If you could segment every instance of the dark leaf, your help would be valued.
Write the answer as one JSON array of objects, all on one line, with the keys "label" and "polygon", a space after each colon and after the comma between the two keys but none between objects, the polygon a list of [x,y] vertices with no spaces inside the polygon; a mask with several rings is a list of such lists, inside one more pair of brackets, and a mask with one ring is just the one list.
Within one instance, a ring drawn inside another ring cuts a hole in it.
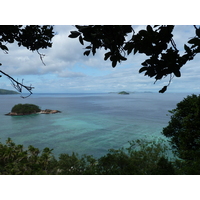
[{"label": "dark leaf", "polygon": [[128,55],[132,52],[132,49],[130,47],[127,51]]},{"label": "dark leaf", "polygon": [[86,49],[91,49],[92,47],[91,46],[87,46]]},{"label": "dark leaf", "polygon": [[195,37],[196,38],[193,38],[187,42],[190,44],[193,44],[198,45],[200,41],[199,39]]},{"label": "dark leaf", "polygon": [[96,49],[93,45],[92,52],[94,56],[96,52]]},{"label": "dark leaf", "polygon": [[147,67],[142,67],[141,69],[140,67],[139,73],[140,73],[147,70],[149,68]]},{"label": "dark leaf", "polygon": [[153,30],[151,26],[149,24],[147,27],[147,31],[149,32],[153,32]]},{"label": "dark leaf", "polygon": [[72,38],[76,38],[81,34],[77,31],[70,31],[71,33],[68,37]]},{"label": "dark leaf", "polygon": [[86,51],[85,50],[84,55],[85,55],[89,56],[90,52],[90,50]]},{"label": "dark leaf", "polygon": [[127,51],[128,56],[132,51],[134,47],[132,43],[129,42],[125,44],[127,45],[124,46],[124,50],[128,50]]},{"label": "dark leaf", "polygon": [[167,86],[164,86],[159,92],[159,93],[163,93],[167,90]]},{"label": "dark leaf", "polygon": [[120,60],[123,60],[124,61],[128,59],[122,56],[120,56]]},{"label": "dark leaf", "polygon": [[148,76],[151,77],[155,76],[156,74],[155,70],[152,68],[148,68],[147,72],[145,74],[147,73]]},{"label": "dark leaf", "polygon": [[200,39],[200,28],[199,28],[197,29],[196,30],[196,34]]},{"label": "dark leaf", "polygon": [[134,51],[134,55],[137,53],[138,49],[135,48]]},{"label": "dark leaf", "polygon": [[105,52],[104,60],[106,60],[111,56],[111,52],[107,52],[106,54]]},{"label": "dark leaf", "polygon": [[157,80],[155,81],[162,79],[163,75],[164,74],[157,74],[155,78]]},{"label": "dark leaf", "polygon": [[173,72],[176,77],[181,77],[181,74],[179,70],[177,70]]},{"label": "dark leaf", "polygon": [[80,42],[83,46],[84,44],[83,39],[81,35],[80,34],[79,39]]},{"label": "dark leaf", "polygon": [[117,62],[117,60],[113,60],[112,63],[112,67],[114,68],[116,66]]},{"label": "dark leaf", "polygon": [[0,48],[4,51],[8,51],[8,49],[5,45],[1,45]]},{"label": "dark leaf", "polygon": [[147,35],[147,31],[145,30],[140,30],[138,34],[143,36]]},{"label": "dark leaf", "polygon": [[190,53],[191,51],[191,49],[185,44],[184,43],[184,48],[187,53]]}]

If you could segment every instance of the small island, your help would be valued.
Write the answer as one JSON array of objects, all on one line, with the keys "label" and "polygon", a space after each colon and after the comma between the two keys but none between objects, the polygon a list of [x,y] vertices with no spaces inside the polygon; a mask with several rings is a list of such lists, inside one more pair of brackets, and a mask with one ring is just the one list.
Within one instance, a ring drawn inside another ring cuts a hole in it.
[{"label": "small island", "polygon": [[51,114],[60,113],[61,111],[56,110],[52,110],[48,109],[42,110],[39,108],[39,106],[32,104],[18,104],[16,105],[12,108],[10,113],[4,115],[15,116],[27,115],[36,114]]},{"label": "small island", "polygon": [[128,95],[129,93],[125,91],[122,91],[117,94],[125,95]]}]

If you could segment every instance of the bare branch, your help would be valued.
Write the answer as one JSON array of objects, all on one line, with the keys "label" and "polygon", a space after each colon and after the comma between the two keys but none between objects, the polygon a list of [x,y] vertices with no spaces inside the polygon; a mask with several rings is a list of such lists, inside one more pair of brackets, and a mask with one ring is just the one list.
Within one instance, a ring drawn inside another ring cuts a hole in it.
[{"label": "bare branch", "polygon": [[9,75],[4,72],[0,70],[0,74],[1,73],[8,77],[11,82],[12,86],[19,92],[22,93],[22,89],[25,88],[29,93],[29,95],[27,96],[23,96],[21,95],[22,98],[26,98],[30,96],[32,93],[32,91],[31,90],[35,87],[30,86],[32,85],[28,86],[26,86],[23,84],[23,80],[22,78],[22,83],[21,83],[17,81]]},{"label": "bare branch", "polygon": [[43,64],[45,65],[44,60],[43,62],[43,57],[46,55],[44,54],[39,53],[38,49],[37,52],[38,53]]},{"label": "bare branch", "polygon": [[171,37],[171,43],[175,50],[178,51],[176,47],[176,45],[173,39]]}]

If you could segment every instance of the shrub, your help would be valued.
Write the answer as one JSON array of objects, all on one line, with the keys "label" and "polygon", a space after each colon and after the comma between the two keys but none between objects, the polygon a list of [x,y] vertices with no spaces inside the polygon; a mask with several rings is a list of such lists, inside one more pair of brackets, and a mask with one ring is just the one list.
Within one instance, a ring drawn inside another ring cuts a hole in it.
[{"label": "shrub", "polygon": [[170,120],[168,126],[164,128],[162,133],[167,137],[170,138],[170,142],[175,153],[179,158],[186,160],[192,160],[194,161],[200,157],[200,94],[199,96],[192,94],[194,95],[188,96],[178,103],[176,108],[171,111],[169,111],[172,115]]},{"label": "shrub", "polygon": [[[115,149],[109,150],[108,154],[100,158],[98,162],[98,166],[99,170],[98,174],[104,174],[111,175],[109,174],[139,175],[146,175],[163,174],[161,175],[168,174],[173,174],[175,173],[172,162],[168,160],[167,153],[168,148],[163,139],[158,142],[154,141],[138,140],[130,142],[130,147],[126,149],[122,148],[118,150],[113,150]],[[163,167],[166,170],[162,170]]]},{"label": "shrub", "polygon": [[23,146],[24,145],[16,145],[9,137],[5,145],[0,143],[0,174],[5,175],[27,175],[48,174],[55,174],[56,172],[55,164],[55,160],[52,154],[52,149],[46,148],[40,153],[39,149],[34,147],[30,145],[26,151]]},{"label": "shrub", "polygon": [[149,142],[143,140],[139,140],[130,142],[130,147],[125,149],[123,148],[116,150],[112,149],[104,156],[98,159],[97,159],[90,155],[84,155],[80,156],[76,153],[68,154],[60,154],[59,158],[55,159],[52,152],[53,149],[46,148],[40,153],[39,149],[34,147],[30,145],[27,150],[24,150],[23,145],[16,145],[9,137],[6,145],[0,144],[0,174],[8,175],[9,174],[15,175],[18,174],[30,174],[73,175],[84,175],[88,174],[97,175],[136,175],[167,174],[174,174],[173,163],[169,161],[166,155],[166,148],[163,143]]}]

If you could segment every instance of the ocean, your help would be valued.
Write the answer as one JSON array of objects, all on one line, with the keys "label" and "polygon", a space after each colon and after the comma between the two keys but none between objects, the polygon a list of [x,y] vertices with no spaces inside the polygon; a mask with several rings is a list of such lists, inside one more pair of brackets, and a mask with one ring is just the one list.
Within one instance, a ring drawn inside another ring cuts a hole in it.
[{"label": "ocean", "polygon": [[[128,146],[128,141],[145,138],[148,139],[164,138],[161,133],[163,127],[167,126],[170,119],[170,113],[167,111],[175,108],[177,103],[190,94],[176,93],[131,93],[128,95],[121,95],[114,93],[76,93],[72,94],[32,94],[30,97],[23,99],[18,95],[0,95],[0,142],[4,144],[9,136],[16,144],[23,144],[26,149],[30,144],[42,150],[46,147],[53,149],[53,153],[57,157],[62,153],[70,153],[74,152],[83,155],[83,154],[92,155],[97,158],[106,154],[109,149],[116,149]],[[19,103],[30,103],[38,105],[42,109],[51,109],[60,110],[62,113],[52,114],[39,114],[23,116],[6,116],[5,114],[11,111],[12,107]]]}]

